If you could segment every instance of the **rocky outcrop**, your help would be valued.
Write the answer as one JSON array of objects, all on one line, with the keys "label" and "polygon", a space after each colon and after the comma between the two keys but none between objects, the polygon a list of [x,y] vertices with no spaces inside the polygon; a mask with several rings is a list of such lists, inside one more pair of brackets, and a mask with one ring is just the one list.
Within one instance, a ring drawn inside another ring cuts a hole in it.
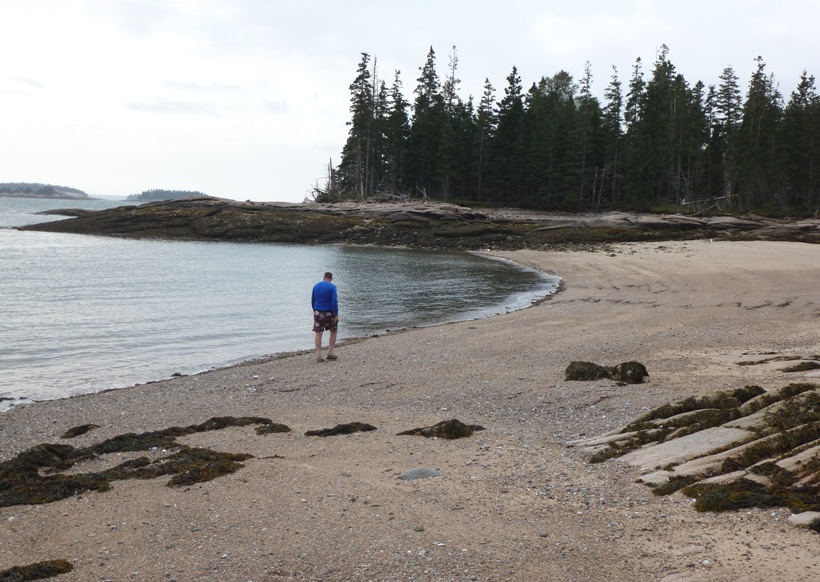
[{"label": "rocky outcrop", "polygon": [[[695,499],[695,508],[700,511],[720,511],[751,507],[787,507],[796,513],[820,511],[820,385],[811,383],[794,383],[770,391],[754,386],[714,393],[669,404],[648,412],[621,429],[612,433],[567,443],[590,452],[592,463],[616,458],[642,472],[640,480],[662,496],[678,491]],[[812,514],[808,527],[817,528],[820,524],[817,514]]]},{"label": "rocky outcrop", "polygon": [[209,197],[193,197],[76,214],[75,218],[22,227],[26,230],[91,234],[143,238],[317,244],[341,243],[424,248],[489,249],[553,248],[557,245],[595,244],[627,241],[682,240],[704,238],[746,240],[760,239],[820,242],[820,220],[774,220],[755,216],[735,217],[694,217],[678,215],[650,215],[615,212],[603,214],[561,214],[506,210],[478,211],[458,205],[437,203],[365,203],[309,204],[239,202]]}]

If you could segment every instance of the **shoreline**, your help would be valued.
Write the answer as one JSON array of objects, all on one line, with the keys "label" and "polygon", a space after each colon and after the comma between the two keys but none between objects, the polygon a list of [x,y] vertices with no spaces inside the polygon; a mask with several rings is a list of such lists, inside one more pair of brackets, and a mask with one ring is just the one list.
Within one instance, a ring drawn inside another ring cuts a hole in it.
[{"label": "shoreline", "polygon": [[[292,346],[276,352],[259,353],[216,364],[206,364],[196,367],[175,365],[165,368],[165,374],[150,375],[146,373],[140,374],[130,383],[111,381],[106,381],[103,373],[98,380],[89,375],[85,380],[90,386],[82,390],[79,386],[62,388],[62,393],[52,397],[36,396],[20,396],[10,393],[5,397],[0,397],[0,416],[13,408],[51,400],[58,400],[137,386],[154,384],[183,376],[195,376],[212,371],[248,364],[261,363],[287,356],[304,354],[313,351],[311,338],[305,334],[302,346]],[[521,271],[537,272],[540,279],[528,290],[514,294],[497,303],[457,315],[458,319],[444,319],[443,313],[441,321],[434,323],[412,324],[404,328],[364,330],[364,335],[343,337],[338,341],[339,345],[358,342],[371,337],[406,331],[419,327],[433,327],[461,321],[472,321],[530,307],[547,299],[557,291],[552,290],[554,278],[559,280],[554,285],[556,289],[561,279],[537,269],[532,269],[500,256],[484,251],[467,251],[467,254],[486,260],[499,262]]]},{"label": "shoreline", "polygon": [[[497,254],[529,267],[560,275],[564,287],[547,301],[516,311],[469,321],[411,329],[340,346],[338,362],[318,364],[308,352],[105,392],[14,408],[0,416],[0,460],[45,441],[82,447],[118,435],[201,423],[213,416],[263,416],[291,427],[292,433],[258,436],[251,427],[234,427],[183,437],[184,443],[219,451],[253,454],[237,472],[184,488],[166,487],[167,478],[114,481],[111,491],[82,493],[50,504],[0,507],[0,570],[42,560],[66,558],[75,568],[60,580],[140,578],[190,580],[384,579],[569,580],[815,580],[820,570],[818,534],[787,525],[787,509],[753,509],[717,514],[695,512],[690,499],[678,493],[660,498],[638,480],[642,469],[614,460],[590,466],[587,454],[567,443],[619,429],[645,411],[685,397],[754,384],[771,391],[793,381],[820,382],[812,373],[786,374],[775,364],[738,367],[737,362],[766,354],[796,356],[820,353],[820,304],[816,301],[820,246],[802,243],[691,241],[617,244],[600,251],[504,251]],[[609,380],[574,382],[564,380],[564,370],[573,359],[609,365],[634,359],[647,365],[649,383],[625,386]],[[451,418],[485,427],[468,438],[451,441],[396,434]],[[324,438],[305,436],[304,432],[350,422],[370,423],[376,431]],[[442,477],[404,481],[397,476],[419,466],[442,472]],[[100,427],[67,442],[59,437],[66,430],[90,422]],[[76,470],[103,469],[117,460],[102,457]]]}]

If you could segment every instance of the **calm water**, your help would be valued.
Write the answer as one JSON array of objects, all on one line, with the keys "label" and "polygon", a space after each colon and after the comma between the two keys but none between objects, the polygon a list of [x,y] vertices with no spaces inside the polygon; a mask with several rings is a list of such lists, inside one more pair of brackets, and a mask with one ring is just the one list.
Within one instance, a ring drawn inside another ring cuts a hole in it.
[{"label": "calm water", "polygon": [[558,279],[507,262],[464,253],[399,250],[355,247],[146,241],[90,236],[16,231],[11,227],[57,219],[32,214],[48,208],[106,208],[124,202],[99,201],[43,201],[0,197],[0,399],[0,411],[15,402],[56,398],[165,378],[176,372],[186,374],[280,352],[312,348],[310,288],[327,269],[333,272],[340,296],[340,338],[363,336],[385,331],[475,318],[522,308],[556,290]]}]

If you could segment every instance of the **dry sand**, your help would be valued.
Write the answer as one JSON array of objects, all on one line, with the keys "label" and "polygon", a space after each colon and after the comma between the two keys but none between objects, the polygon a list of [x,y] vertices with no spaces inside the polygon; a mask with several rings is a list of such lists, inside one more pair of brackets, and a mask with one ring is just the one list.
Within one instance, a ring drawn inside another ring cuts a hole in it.
[{"label": "dry sand", "polygon": [[[119,434],[201,423],[212,416],[263,416],[292,427],[292,433],[259,436],[251,426],[201,433],[180,439],[184,443],[255,455],[236,473],[185,488],[166,487],[167,479],[116,481],[111,491],[83,493],[51,504],[0,508],[0,569],[61,557],[75,566],[59,580],[501,580],[746,581],[820,579],[820,539],[816,533],[788,525],[786,509],[756,509],[720,514],[700,514],[681,493],[659,498],[636,480],[642,469],[614,460],[594,465],[566,442],[619,428],[647,409],[691,395],[755,383],[769,390],[805,377],[780,371],[776,365],[737,366],[749,354],[807,355],[820,353],[820,244],[694,241],[677,243],[625,244],[596,252],[505,252],[502,256],[562,276],[565,287],[551,300],[524,310],[490,318],[377,337],[338,348],[339,361],[319,363],[308,353],[104,393],[19,407],[0,415],[0,459],[5,460],[40,442],[63,442],[82,447]],[[573,359],[611,365],[634,359],[647,365],[649,383],[621,386],[611,381],[566,382],[563,371]],[[396,434],[451,418],[486,427],[471,437],[454,441]],[[377,431],[325,438],[304,436],[305,431],[356,421],[373,424]],[[442,477],[406,481],[397,478],[402,471],[419,467],[441,470]],[[66,429],[89,422],[102,427],[69,442],[58,438]],[[90,472],[123,460],[102,458],[76,469]]]}]

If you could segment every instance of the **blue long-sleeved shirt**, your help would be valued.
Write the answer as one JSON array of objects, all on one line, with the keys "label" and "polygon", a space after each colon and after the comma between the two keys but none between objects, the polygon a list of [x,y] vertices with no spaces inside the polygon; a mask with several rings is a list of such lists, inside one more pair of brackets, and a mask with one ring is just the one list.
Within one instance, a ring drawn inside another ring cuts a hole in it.
[{"label": "blue long-sleeved shirt", "polygon": [[334,315],[338,315],[338,302],[336,286],[331,282],[322,280],[313,287],[311,303],[314,311],[331,311]]}]

